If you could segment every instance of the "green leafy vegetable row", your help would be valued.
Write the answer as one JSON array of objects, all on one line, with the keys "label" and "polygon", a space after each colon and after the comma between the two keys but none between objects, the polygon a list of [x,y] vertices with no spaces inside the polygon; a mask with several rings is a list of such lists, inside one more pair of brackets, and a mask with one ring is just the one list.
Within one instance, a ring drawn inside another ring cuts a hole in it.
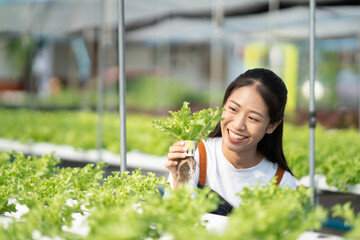
[{"label": "green leafy vegetable row", "polygon": [[[0,109],[0,137],[25,143],[38,142],[47,142],[70,145],[82,149],[96,149],[96,139],[97,117],[95,113],[89,112],[71,112],[67,111],[45,112],[25,110]],[[337,187],[342,190],[346,191],[346,184],[360,184],[360,136],[357,129],[327,130],[318,125],[316,129],[315,146],[316,173],[325,174],[328,185]],[[165,155],[173,141],[168,139],[166,134],[153,128],[153,120],[159,118],[151,116],[129,114],[127,118],[127,143],[128,151],[137,149],[145,153],[160,155]],[[291,169],[297,178],[308,175],[309,137],[309,131],[307,126],[296,126],[285,123],[284,136],[284,150]],[[119,153],[119,119],[117,114],[111,114],[105,113],[103,122],[104,136],[104,148],[115,153]],[[189,113],[185,111],[184,116]]]},{"label": "green leafy vegetable row", "polygon": [[[11,140],[16,140],[23,143],[46,142],[62,145],[70,145],[77,149],[95,149],[97,145],[96,141],[97,137],[97,128],[98,118],[96,113],[85,111],[78,112],[64,111],[49,112],[43,111],[33,111],[25,109],[20,109],[16,110],[0,108],[0,137]],[[144,115],[127,115],[127,151],[139,150],[145,153],[160,155],[164,155],[170,145],[166,135],[152,127],[152,123],[153,117]],[[103,148],[115,153],[119,153],[119,116],[116,114],[105,113],[103,117]]]},{"label": "green leafy vegetable row", "polygon": [[[281,188],[272,183],[261,188],[256,186],[252,189],[246,189],[241,195],[243,202],[228,218],[228,223],[223,232],[208,231],[201,220],[203,214],[215,209],[219,199],[206,188],[202,190],[191,188],[185,185],[176,190],[167,189],[167,193],[164,197],[159,192],[159,186],[167,187],[168,185],[163,178],[156,178],[154,174],[149,172],[147,176],[141,174],[140,170],[135,171],[131,174],[127,172],[121,175],[118,171],[103,179],[102,165],[88,165],[83,168],[60,168],[55,165],[60,161],[48,155],[40,157],[26,156],[22,154],[0,151],[0,191],[1,197],[0,214],[8,214],[15,211],[15,203],[20,204],[29,208],[16,220],[9,222],[7,226],[0,224],[0,239],[32,239],[40,236],[44,237],[68,239],[250,239],[296,239],[302,232],[312,229],[318,229],[326,216],[326,211],[319,207],[314,208],[310,202],[311,190],[302,187],[297,190],[292,190],[288,188]],[[73,226],[73,220],[76,215],[83,217],[84,221],[78,228],[85,227],[83,233],[69,231]]]},{"label": "green leafy vegetable row", "polygon": [[[353,185],[360,183],[360,135],[358,129],[343,129],[339,130],[335,129],[331,130],[327,130],[320,125],[316,127],[315,138],[315,161],[316,173],[322,174],[326,176],[326,181],[329,186],[334,186],[341,190],[346,191],[347,189],[347,184]],[[284,150],[291,169],[297,178],[308,175],[309,157],[309,131],[308,126],[297,126],[286,124],[284,131]]]}]

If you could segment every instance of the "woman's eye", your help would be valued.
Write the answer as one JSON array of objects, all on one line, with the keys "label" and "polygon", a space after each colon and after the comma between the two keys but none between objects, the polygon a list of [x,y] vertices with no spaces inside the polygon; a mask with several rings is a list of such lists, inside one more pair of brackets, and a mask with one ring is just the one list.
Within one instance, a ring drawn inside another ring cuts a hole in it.
[{"label": "woman's eye", "polygon": [[228,108],[233,112],[237,111],[234,109],[236,108],[231,107]]},{"label": "woman's eye", "polygon": [[258,122],[259,120],[255,118],[251,117],[249,117],[250,120]]}]

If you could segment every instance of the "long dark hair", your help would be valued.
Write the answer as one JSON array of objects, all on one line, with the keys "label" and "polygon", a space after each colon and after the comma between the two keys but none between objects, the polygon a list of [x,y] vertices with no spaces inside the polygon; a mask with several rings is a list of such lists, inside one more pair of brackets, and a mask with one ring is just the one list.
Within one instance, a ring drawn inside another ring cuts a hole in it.
[{"label": "long dark hair", "polygon": [[[281,121],[275,130],[270,134],[265,134],[258,144],[257,150],[265,156],[269,161],[278,163],[283,168],[291,173],[291,171],[287,164],[285,156],[283,152],[282,135],[283,137],[283,124],[284,112],[287,99],[287,89],[282,79],[270,70],[259,68],[255,68],[247,71],[236,78],[228,87],[225,93],[222,106],[225,105],[230,95],[237,89],[244,86],[256,85],[256,89],[262,97],[268,108],[268,112],[270,119],[270,124],[273,124],[279,121]],[[210,133],[208,137],[222,137],[220,122],[219,122],[212,133]]]}]

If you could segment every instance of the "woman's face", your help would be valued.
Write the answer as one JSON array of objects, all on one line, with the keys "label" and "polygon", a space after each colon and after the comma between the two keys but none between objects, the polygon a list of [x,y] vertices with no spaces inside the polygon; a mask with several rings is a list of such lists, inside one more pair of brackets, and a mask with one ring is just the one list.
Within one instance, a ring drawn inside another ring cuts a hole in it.
[{"label": "woman's face", "polygon": [[223,148],[224,150],[238,153],[252,151],[256,154],[257,145],[266,133],[272,133],[278,124],[270,124],[270,119],[268,113],[268,108],[260,94],[256,90],[256,85],[252,86],[244,86],[234,90],[227,100],[224,106],[225,110],[222,115],[224,119],[221,123],[221,130],[223,138]]}]

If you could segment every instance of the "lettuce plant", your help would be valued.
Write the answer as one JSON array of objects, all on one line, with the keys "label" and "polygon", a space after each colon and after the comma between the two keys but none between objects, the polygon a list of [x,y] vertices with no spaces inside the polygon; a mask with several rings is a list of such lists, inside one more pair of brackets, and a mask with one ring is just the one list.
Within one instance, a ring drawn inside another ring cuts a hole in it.
[{"label": "lettuce plant", "polygon": [[166,118],[162,120],[154,120],[153,124],[155,128],[160,130],[169,134],[170,138],[177,141],[186,140],[200,141],[201,139],[205,139],[210,132],[215,128],[216,124],[220,121],[223,110],[218,108],[217,106],[215,110],[211,108],[201,110],[192,114],[188,102],[184,102],[182,107],[178,112],[170,111],[169,112],[172,116]]},{"label": "lettuce plant", "polygon": [[[122,173],[116,171],[103,179],[103,164],[88,165],[83,168],[61,168],[57,166],[59,160],[48,154],[41,157],[27,156],[17,153],[0,151],[0,203],[0,220],[10,219],[7,225],[0,222],[0,239],[62,239],[66,240],[81,239],[91,240],[106,239],[211,239],[215,240],[226,239],[296,239],[304,231],[319,229],[327,214],[321,207],[314,207],[311,202],[312,190],[301,187],[297,189],[281,188],[272,181],[269,185],[245,188],[240,194],[242,202],[227,219],[227,223],[221,232],[213,231],[206,228],[206,221],[201,220],[203,215],[214,210],[219,202],[217,195],[211,192],[209,188],[200,189],[184,184],[177,189],[169,189],[165,196],[159,195],[159,187],[168,187],[164,177],[160,179],[153,173],[141,174],[140,170]],[[345,214],[339,213],[346,217],[354,228],[352,232],[353,239],[358,239],[358,223],[359,215],[355,216],[352,211],[345,209]],[[27,212],[19,211],[18,206],[27,206]]]},{"label": "lettuce plant", "polygon": [[351,206],[352,202],[347,202],[343,205],[337,204],[331,208],[333,217],[339,217],[345,220],[345,226],[349,226],[350,230],[344,234],[344,239],[360,239],[360,213],[355,213],[354,209]]},{"label": "lettuce plant", "polygon": [[[154,127],[164,132],[168,133],[171,139],[179,141],[185,140],[189,140],[198,142],[202,139],[205,139],[210,132],[214,129],[216,125],[221,119],[221,114],[224,109],[219,109],[218,106],[215,110],[211,108],[201,110],[192,114],[188,102],[184,102],[182,107],[178,112],[168,111],[173,117],[168,117],[163,120],[153,120]],[[177,171],[177,182],[183,183],[188,182],[191,176],[195,171],[196,166],[196,162],[192,156],[188,156],[179,163]],[[191,144],[187,144],[188,146]]]}]

